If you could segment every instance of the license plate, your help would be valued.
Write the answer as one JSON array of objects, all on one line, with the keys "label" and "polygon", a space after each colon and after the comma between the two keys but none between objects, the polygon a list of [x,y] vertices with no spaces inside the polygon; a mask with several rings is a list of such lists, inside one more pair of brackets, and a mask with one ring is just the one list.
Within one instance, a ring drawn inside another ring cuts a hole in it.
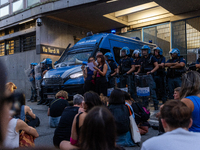
[{"label": "license plate", "polygon": [[137,87],[137,95],[140,96],[150,96],[150,88],[148,87]]},{"label": "license plate", "polygon": [[55,95],[47,95],[47,98],[54,99],[55,97]]}]

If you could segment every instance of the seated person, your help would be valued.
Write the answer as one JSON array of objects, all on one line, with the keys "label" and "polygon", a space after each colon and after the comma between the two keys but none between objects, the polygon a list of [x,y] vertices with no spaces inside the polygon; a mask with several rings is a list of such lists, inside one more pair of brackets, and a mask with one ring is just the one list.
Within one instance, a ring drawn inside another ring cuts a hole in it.
[{"label": "seated person", "polygon": [[124,94],[125,99],[126,103],[127,103],[132,106],[134,112],[135,118],[135,120],[141,135],[146,135],[144,134],[148,133],[148,128],[149,130],[150,124],[148,122],[149,116],[150,118],[150,113],[146,108],[142,107],[139,103],[135,103],[133,99],[131,99],[130,94],[126,92],[123,92]]},{"label": "seated person", "polygon": [[72,124],[72,128],[71,133],[70,142],[65,140],[61,142],[59,146],[61,150],[70,150],[76,148],[77,145],[78,147],[80,142],[79,139],[81,128],[83,124],[84,120],[88,113],[93,107],[97,106],[101,106],[102,104],[102,103],[98,94],[94,92],[90,91],[88,93],[87,91],[84,95],[83,107],[85,110],[82,114],[82,112],[78,114],[75,116]]},{"label": "seated person", "polygon": [[[19,139],[20,130],[22,130],[26,132],[27,134],[31,135],[35,138],[39,137],[39,135],[37,131],[32,127],[27,125],[23,120],[14,118],[13,119],[10,115],[9,120],[10,120],[8,124],[7,131],[7,133],[5,139],[3,143],[4,147],[13,149],[18,148],[19,148],[20,138]],[[14,101],[13,101],[12,97],[8,98],[7,100],[8,106],[9,104],[11,109],[11,105],[12,107]]]},{"label": "seated person", "polygon": [[111,94],[109,98],[109,105],[108,107],[111,113],[113,114],[115,121],[117,129],[117,133],[116,144],[120,146],[134,146],[136,145],[133,141],[131,137],[130,126],[129,114],[129,110],[127,106],[125,104],[125,98],[122,91],[119,89],[114,89],[111,93]]},{"label": "seated person", "polygon": [[178,87],[174,89],[174,95],[173,95],[175,100],[180,100],[180,93],[181,87]]},{"label": "seated person", "polygon": [[81,130],[80,137],[80,146],[82,150],[121,150],[124,149],[119,147],[115,145],[116,138],[116,132],[115,121],[113,116],[109,110],[104,106],[99,106],[95,107],[90,111],[86,117]]},{"label": "seated person", "polygon": [[64,140],[69,141],[70,141],[71,131],[73,120],[76,114],[83,111],[83,109],[82,102],[84,101],[84,97],[82,95],[78,94],[77,94],[73,96],[73,106],[69,106],[65,108],[61,116],[60,121],[57,128],[56,129],[54,133],[53,142],[55,147],[59,148],[60,143]]},{"label": "seated person", "polygon": [[48,109],[49,123],[49,124],[51,128],[55,128],[57,127],[61,117],[62,113],[65,108],[65,107],[69,106],[69,104],[67,100],[68,98],[68,93],[65,91],[62,90],[60,91],[56,94],[56,99],[52,101],[51,102]]},{"label": "seated person", "polygon": [[187,150],[192,149],[196,150],[200,149],[199,141],[200,137],[200,134],[188,131],[188,128],[190,128],[193,122],[191,116],[192,113],[190,109],[184,103],[179,100],[171,100],[166,102],[161,110],[161,121],[163,125],[164,129],[166,133],[163,134],[159,136],[151,138],[144,142],[142,146],[141,150]]}]

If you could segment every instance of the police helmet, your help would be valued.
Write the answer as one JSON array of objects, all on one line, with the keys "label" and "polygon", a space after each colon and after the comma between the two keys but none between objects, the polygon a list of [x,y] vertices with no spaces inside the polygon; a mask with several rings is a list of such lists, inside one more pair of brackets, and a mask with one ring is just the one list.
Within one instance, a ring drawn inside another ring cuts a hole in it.
[{"label": "police helmet", "polygon": [[180,51],[178,50],[180,49],[174,48],[168,53],[173,54],[177,54],[177,56],[180,56]]},{"label": "police helmet", "polygon": [[140,49],[136,49],[136,51],[135,49],[132,55],[134,58],[135,54],[138,54],[139,57],[141,57],[141,50]]},{"label": "police helmet", "polygon": [[36,66],[39,64],[37,63],[32,63],[29,65]]},{"label": "police helmet", "polygon": [[143,45],[145,46],[142,46],[141,50],[148,50],[148,54],[152,53],[151,52],[151,48],[147,45]]},{"label": "police helmet", "polygon": [[52,64],[52,60],[49,58],[47,58],[41,62],[41,64],[45,64],[48,65]]},{"label": "police helmet", "polygon": [[104,57],[105,55],[108,59],[108,60],[112,61],[113,60],[113,56],[112,53],[109,52],[105,53]]},{"label": "police helmet", "polygon": [[126,54],[124,55],[130,55],[130,49],[127,47],[123,47],[120,51],[120,57],[122,57],[122,51],[125,51]]},{"label": "police helmet", "polygon": [[154,52],[156,51],[154,50],[158,50],[159,51],[159,55],[163,55],[163,51],[160,47],[157,47],[153,48]]}]

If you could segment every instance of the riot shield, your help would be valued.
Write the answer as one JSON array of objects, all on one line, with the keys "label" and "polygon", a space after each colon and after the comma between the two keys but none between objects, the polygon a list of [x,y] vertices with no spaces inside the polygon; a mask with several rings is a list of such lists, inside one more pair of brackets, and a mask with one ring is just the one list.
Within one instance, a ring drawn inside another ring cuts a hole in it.
[{"label": "riot shield", "polygon": [[42,76],[42,72],[40,64],[38,64],[38,65],[34,67],[35,71],[35,81],[36,89],[41,89]]},{"label": "riot shield", "polygon": [[29,67],[28,69],[24,69],[25,75],[28,81],[31,82],[34,80],[33,75],[31,72],[32,72],[32,69]]}]

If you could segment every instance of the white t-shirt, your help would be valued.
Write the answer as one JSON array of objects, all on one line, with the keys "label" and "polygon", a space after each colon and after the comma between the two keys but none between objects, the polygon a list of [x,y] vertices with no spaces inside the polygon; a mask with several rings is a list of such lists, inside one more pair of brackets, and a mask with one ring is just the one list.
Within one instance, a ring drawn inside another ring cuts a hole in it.
[{"label": "white t-shirt", "polygon": [[155,137],[153,137],[149,139],[142,144],[142,146],[141,150],[200,150],[200,133],[194,132],[190,132],[182,128],[179,128],[172,131],[164,133],[165,134]]},{"label": "white t-shirt", "polygon": [[12,118],[9,122],[7,130],[7,134],[3,144],[4,146],[4,147],[8,148],[12,148],[12,149],[20,147],[19,146],[19,131],[17,134],[16,130],[17,120],[19,119]]}]

